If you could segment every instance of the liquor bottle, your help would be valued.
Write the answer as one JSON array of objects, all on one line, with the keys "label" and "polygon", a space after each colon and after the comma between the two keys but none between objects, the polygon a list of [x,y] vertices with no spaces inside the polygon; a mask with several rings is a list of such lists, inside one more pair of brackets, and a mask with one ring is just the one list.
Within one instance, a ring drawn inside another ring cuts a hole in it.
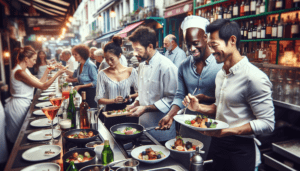
[{"label": "liquor bottle", "polygon": [[213,9],[213,7],[210,12],[210,23],[214,22],[214,18]]},{"label": "liquor bottle", "polygon": [[292,34],[291,36],[291,28],[292,24],[290,18],[290,17],[288,14],[287,19],[285,26],[284,34],[284,38],[291,38]]},{"label": "liquor bottle", "polygon": [[269,59],[267,55],[267,49],[268,48],[264,47],[262,57],[262,62],[265,63],[269,63]]},{"label": "liquor bottle", "polygon": [[257,39],[261,39],[261,30],[262,26],[261,28],[261,23],[259,19],[259,24],[257,28]]},{"label": "liquor bottle", "polygon": [[105,140],[104,144],[104,148],[102,152],[102,164],[105,165],[106,165],[114,161],[114,156],[113,152],[110,147],[109,140]]},{"label": "liquor bottle", "polygon": [[265,0],[263,0],[260,5],[260,13],[264,13],[265,11]]},{"label": "liquor bottle", "polygon": [[250,5],[248,0],[246,0],[246,2],[244,6],[244,11],[245,15],[249,15],[250,13]]},{"label": "liquor bottle", "polygon": [[225,9],[223,13],[223,19],[227,19],[227,13],[228,11],[226,7],[225,8]]},{"label": "liquor bottle", "polygon": [[253,24],[252,26],[252,21],[251,19],[250,24],[248,30],[248,40],[251,40],[252,38],[252,34],[253,28],[252,30]]},{"label": "liquor bottle", "polygon": [[269,60],[264,62],[266,62],[275,64],[276,62],[276,60],[273,60],[272,57],[272,52],[271,48],[269,44],[267,44],[266,51],[266,59]]},{"label": "liquor bottle", "polygon": [[260,14],[260,7],[261,5],[260,0],[258,0],[256,4],[256,14],[255,12],[256,15]]},{"label": "liquor bottle", "polygon": [[278,25],[277,27],[277,21],[275,21],[275,17],[273,17],[272,33],[271,36],[273,38],[277,38],[277,34],[278,30],[277,32]]},{"label": "liquor bottle", "polygon": [[275,9],[276,0],[269,0],[268,11],[269,12],[276,10]]},{"label": "liquor bottle", "polygon": [[300,33],[299,26],[299,22],[298,13],[296,13],[296,17],[291,27],[291,31],[292,37],[299,37],[299,31]]},{"label": "liquor bottle", "polygon": [[264,43],[262,40],[261,45],[261,46],[258,53],[258,62],[262,62],[263,60],[263,55],[264,47]]},{"label": "liquor bottle", "polygon": [[244,0],[243,0],[240,6],[240,16],[245,16],[245,12],[244,9],[245,5]]},{"label": "liquor bottle", "polygon": [[67,118],[71,120],[71,128],[76,128],[76,110],[73,100],[73,89],[70,90],[69,100],[69,104],[67,110]]},{"label": "liquor bottle", "polygon": [[264,23],[261,29],[261,39],[265,39],[266,37],[266,27],[265,23]]},{"label": "liquor bottle", "polygon": [[271,38],[272,32],[272,25],[270,20],[270,16],[269,18],[268,23],[266,27],[266,38],[269,39]]},{"label": "liquor bottle", "polygon": [[232,6],[230,6],[227,12],[227,19],[231,19],[232,17]]},{"label": "liquor bottle", "polygon": [[257,27],[255,23],[253,26],[252,37],[252,39],[257,39]]},{"label": "liquor bottle", "polygon": [[78,171],[74,163],[74,161],[71,161],[69,166],[66,171]]},{"label": "liquor bottle", "polygon": [[235,18],[239,16],[239,9],[238,2],[237,0],[233,7],[233,18]]},{"label": "liquor bottle", "polygon": [[300,7],[300,0],[293,0],[293,8]]},{"label": "liquor bottle", "polygon": [[80,128],[83,129],[90,129],[90,125],[88,117],[88,112],[89,106],[87,102],[86,101],[86,92],[84,91],[83,90],[81,95],[82,97],[82,103],[80,105]]},{"label": "liquor bottle", "polygon": [[206,4],[210,4],[211,2],[211,0],[206,0]]},{"label": "liquor bottle", "polygon": [[218,19],[222,19],[223,17],[223,8],[224,7],[220,6],[218,14]]},{"label": "liquor bottle", "polygon": [[278,10],[285,9],[283,8],[284,4],[283,0],[276,0],[275,9],[276,10]]},{"label": "liquor bottle", "polygon": [[256,13],[256,0],[251,0],[250,5],[250,14],[253,15]]},{"label": "liquor bottle", "polygon": [[245,27],[244,29],[244,23],[241,23],[241,30],[240,28],[241,34],[241,38],[242,40],[245,39],[244,36],[244,31]]},{"label": "liquor bottle", "polygon": [[279,38],[283,38],[284,28],[284,20],[282,17],[279,23],[278,22],[277,31],[277,37]]},{"label": "liquor bottle", "polygon": [[244,39],[247,39],[248,37],[248,23],[246,21],[246,26],[244,30]]}]

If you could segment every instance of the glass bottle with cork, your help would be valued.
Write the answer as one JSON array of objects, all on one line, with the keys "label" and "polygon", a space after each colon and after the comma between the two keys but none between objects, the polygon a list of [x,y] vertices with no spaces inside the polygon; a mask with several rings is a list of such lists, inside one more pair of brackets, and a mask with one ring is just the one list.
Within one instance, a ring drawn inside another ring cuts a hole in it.
[{"label": "glass bottle with cork", "polygon": [[69,104],[67,110],[67,118],[71,120],[71,128],[75,129],[76,127],[76,110],[73,99],[73,96],[75,96],[75,93],[73,93],[73,89],[71,87],[69,95]]},{"label": "glass bottle with cork", "polygon": [[102,152],[102,164],[105,165],[106,165],[114,161],[114,155],[112,149],[110,147],[109,140],[105,140],[104,143],[104,148]]},{"label": "glass bottle with cork", "polygon": [[86,101],[86,92],[84,91],[83,90],[81,95],[82,97],[82,103],[80,105],[80,128],[83,129],[90,129],[90,124],[88,116],[88,112],[89,106],[87,102]]}]

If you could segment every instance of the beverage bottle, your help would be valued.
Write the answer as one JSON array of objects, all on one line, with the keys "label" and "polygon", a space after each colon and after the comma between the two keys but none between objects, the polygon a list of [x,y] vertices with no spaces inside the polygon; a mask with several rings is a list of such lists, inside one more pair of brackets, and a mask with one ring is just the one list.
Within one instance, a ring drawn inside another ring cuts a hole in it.
[{"label": "beverage bottle", "polygon": [[259,19],[259,24],[257,28],[257,39],[261,39],[261,30],[262,26],[261,28],[261,23]]},{"label": "beverage bottle", "polygon": [[74,166],[74,161],[71,161],[69,166],[66,171],[78,171],[75,165]]},{"label": "beverage bottle", "polygon": [[251,19],[250,24],[248,30],[248,40],[251,40],[253,35],[252,34],[253,29],[252,31],[253,24],[252,26],[252,21]]},{"label": "beverage bottle", "polygon": [[250,13],[251,15],[255,15],[256,13],[256,0],[251,0],[250,5]]},{"label": "beverage bottle", "polygon": [[258,0],[256,4],[256,14],[255,12],[256,15],[260,14],[260,7],[261,5],[260,0]]},{"label": "beverage bottle", "polygon": [[113,152],[110,147],[109,140],[105,140],[104,144],[104,148],[102,152],[102,164],[105,165],[109,164],[109,163],[114,161],[114,156]]},{"label": "beverage bottle", "polygon": [[71,120],[71,128],[76,128],[76,110],[73,99],[73,89],[70,90],[69,100],[69,104],[67,110],[67,118]]},{"label": "beverage bottle", "polygon": [[278,24],[277,33],[277,37],[279,38],[283,38],[284,28],[284,20],[282,17],[280,21]]},{"label": "beverage bottle", "polygon": [[279,10],[284,9],[284,4],[283,0],[276,0],[275,6],[275,10]]},{"label": "beverage bottle", "polygon": [[250,15],[250,5],[248,0],[247,0],[244,6],[244,12],[246,16],[249,15]]},{"label": "beverage bottle", "polygon": [[82,91],[82,103],[80,105],[80,128],[83,129],[90,129],[90,124],[88,116],[88,112],[89,106],[87,102],[86,101],[86,92],[84,91]]},{"label": "beverage bottle", "polygon": [[293,0],[293,8],[300,7],[300,0]]},{"label": "beverage bottle", "polygon": [[264,23],[261,29],[261,39],[265,39],[266,37],[266,28],[265,23]]},{"label": "beverage bottle", "polygon": [[265,11],[265,0],[263,0],[260,5],[260,13],[264,13]]},{"label": "beverage bottle", "polygon": [[272,26],[271,21],[269,16],[269,18],[268,23],[266,27],[266,37],[267,39],[271,39],[272,35],[271,37],[272,33]]},{"label": "beverage bottle", "polygon": [[292,37],[291,30],[292,23],[290,19],[290,17],[288,14],[287,19],[285,26],[284,34],[284,38],[291,38]]},{"label": "beverage bottle", "polygon": [[273,38],[277,38],[277,31],[278,33],[277,28],[278,28],[277,23],[275,20],[275,17],[273,17],[272,33],[271,36]]},{"label": "beverage bottle", "polygon": [[255,23],[253,28],[252,35],[252,39],[257,39],[257,27]]},{"label": "beverage bottle", "polygon": [[240,6],[240,16],[245,16],[245,12],[244,9],[245,5],[244,0],[243,0]]},{"label": "beverage bottle", "polygon": [[275,9],[276,0],[269,0],[268,8],[268,12],[274,11]]},{"label": "beverage bottle", "polygon": [[235,18],[239,16],[239,5],[237,0],[233,7],[233,18]]},{"label": "beverage bottle", "polygon": [[292,37],[299,37],[300,29],[299,24],[300,24],[298,16],[298,13],[296,13],[296,18],[295,18],[293,23],[291,27],[291,31]]}]

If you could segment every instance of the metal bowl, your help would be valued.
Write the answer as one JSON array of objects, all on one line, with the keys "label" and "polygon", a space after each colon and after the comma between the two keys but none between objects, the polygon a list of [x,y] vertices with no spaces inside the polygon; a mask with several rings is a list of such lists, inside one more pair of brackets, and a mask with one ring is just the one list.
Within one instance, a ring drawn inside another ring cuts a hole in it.
[{"label": "metal bowl", "polygon": [[[75,130],[71,130],[67,132],[64,134],[64,138],[69,142],[76,143],[77,145],[77,143],[81,144],[85,144],[89,142],[93,141],[98,137],[99,133],[97,130],[91,129],[73,129]],[[89,138],[77,139],[72,138],[68,138],[69,135],[73,134],[77,134],[82,131],[86,131],[87,132],[91,131],[93,132],[95,136]]]},{"label": "metal bowl", "polygon": [[73,153],[77,152],[78,154],[82,154],[82,156],[85,152],[89,152],[92,157],[95,157],[92,160],[80,163],[74,163],[77,169],[79,169],[83,167],[88,165],[95,164],[96,160],[96,152],[95,154],[94,150],[87,148],[79,148],[69,151],[63,155],[63,159],[64,169],[65,170],[69,167],[69,163],[66,162],[66,159],[73,155]]},{"label": "metal bowl", "polygon": [[[86,166],[80,169],[79,171],[100,171],[105,167],[103,165],[99,164],[96,164],[92,165]],[[110,168],[106,169],[109,171],[114,171]]]},{"label": "metal bowl", "polygon": [[[145,129],[143,126],[135,123],[123,123],[115,125],[110,128],[110,131],[114,137],[114,138],[122,140],[126,140],[133,139],[140,137],[143,133],[143,132]],[[127,127],[131,127],[137,129],[138,131],[142,131],[140,133],[129,135],[115,134],[114,132],[119,130],[117,129],[125,129]]]}]

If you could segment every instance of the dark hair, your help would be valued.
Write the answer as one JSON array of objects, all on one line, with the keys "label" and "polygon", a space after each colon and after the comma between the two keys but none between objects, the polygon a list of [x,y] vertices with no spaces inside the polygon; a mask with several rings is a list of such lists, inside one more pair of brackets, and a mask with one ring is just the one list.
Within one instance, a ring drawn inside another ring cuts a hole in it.
[{"label": "dark hair", "polygon": [[32,58],[36,53],[35,49],[31,46],[29,45],[30,46],[26,46],[22,48],[19,48],[18,53],[18,58],[17,56],[18,63],[19,63],[25,59],[25,57]]},{"label": "dark hair", "polygon": [[108,52],[112,53],[118,57],[119,57],[122,52],[122,47],[121,49],[122,42],[122,38],[119,36],[113,36],[112,40],[104,46],[104,53]]},{"label": "dark hair", "polygon": [[72,52],[75,51],[85,60],[87,60],[89,57],[90,52],[89,51],[89,47],[83,44],[79,44],[81,45],[77,45],[72,48]]},{"label": "dark hair", "polygon": [[239,48],[240,38],[241,40],[241,34],[239,25],[235,21],[231,21],[228,19],[219,19],[215,21],[208,25],[206,29],[207,33],[212,33],[216,31],[219,31],[219,36],[222,40],[226,41],[225,42],[227,46],[228,41],[233,34],[235,36],[237,40],[236,43],[236,47]]},{"label": "dark hair", "polygon": [[46,58],[47,58],[46,53],[45,51],[41,50],[39,52],[38,50],[36,64],[34,65],[34,69],[36,73],[39,69],[39,65],[40,66],[42,62],[40,57],[39,57],[41,53],[44,53],[45,55],[44,62],[47,63]]},{"label": "dark hair", "polygon": [[139,27],[139,28],[134,31],[131,35],[130,37],[129,35],[129,40],[132,42],[139,42],[143,47],[147,48],[149,44],[152,44],[154,50],[156,47],[156,32],[152,29],[148,27],[142,26]]}]

